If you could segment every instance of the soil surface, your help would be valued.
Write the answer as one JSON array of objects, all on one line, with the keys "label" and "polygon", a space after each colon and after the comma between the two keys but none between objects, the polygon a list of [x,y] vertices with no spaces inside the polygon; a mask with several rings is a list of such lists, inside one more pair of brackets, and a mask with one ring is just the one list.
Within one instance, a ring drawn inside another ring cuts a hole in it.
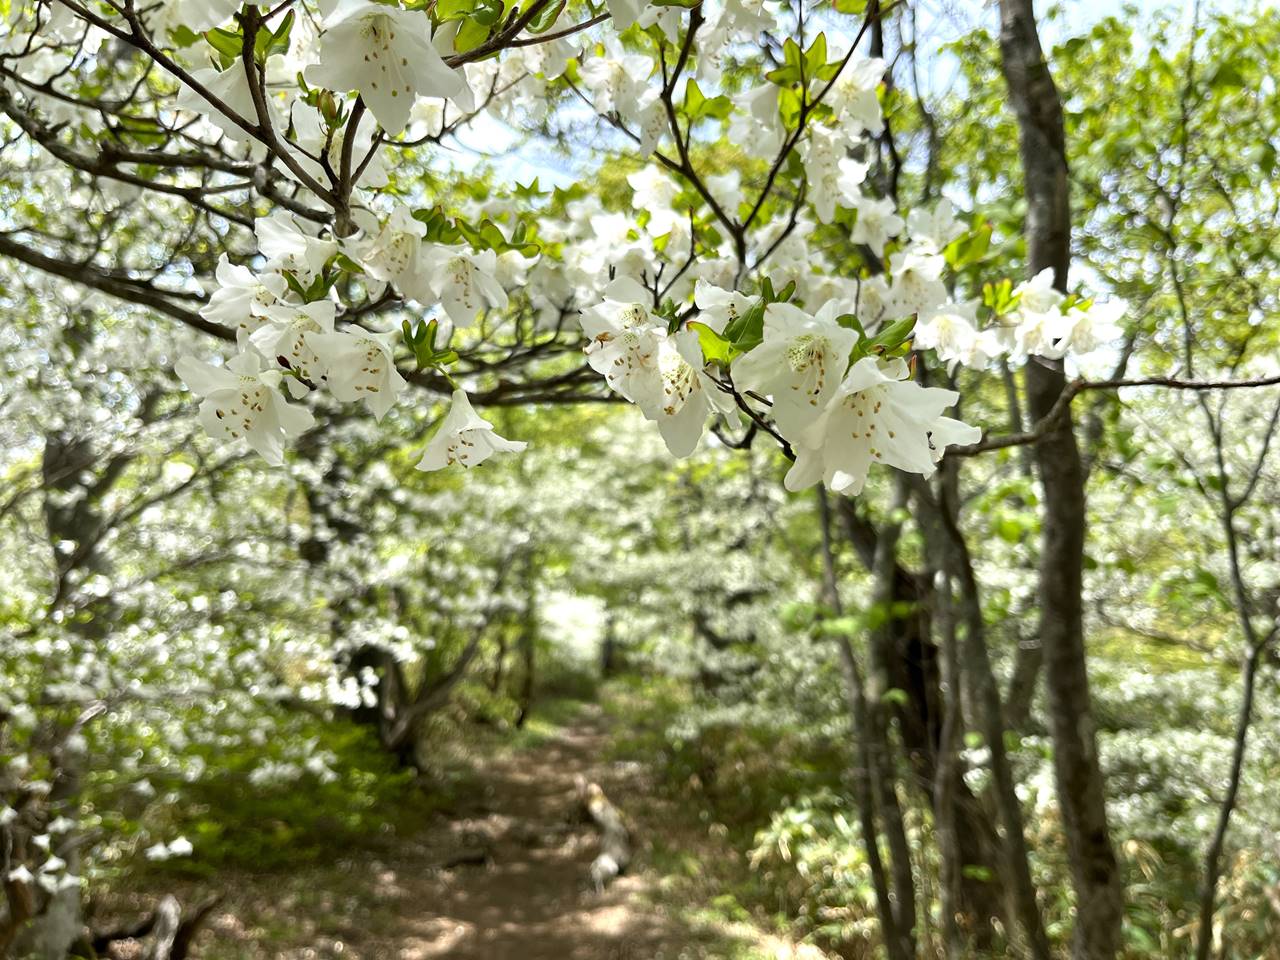
[{"label": "soil surface", "polygon": [[[645,837],[637,835],[636,863],[601,893],[590,881],[589,867],[599,848],[599,835],[581,807],[577,778],[597,783],[625,816],[652,803],[639,765],[606,761],[609,736],[598,707],[587,707],[573,722],[542,743],[485,761],[466,797],[417,836],[401,839],[380,853],[341,850],[332,868],[285,877],[222,878],[228,895],[198,939],[194,955],[205,960],[435,960],[821,960],[825,955],[809,946],[796,947],[749,924],[690,920],[691,911],[662,895],[662,878],[645,864]],[[172,890],[184,903],[200,899],[197,891]],[[127,944],[115,956],[131,957]]]}]

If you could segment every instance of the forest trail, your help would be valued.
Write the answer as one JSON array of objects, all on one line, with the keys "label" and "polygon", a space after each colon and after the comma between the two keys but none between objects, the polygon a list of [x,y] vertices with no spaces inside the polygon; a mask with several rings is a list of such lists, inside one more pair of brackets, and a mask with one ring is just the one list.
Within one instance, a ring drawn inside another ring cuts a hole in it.
[{"label": "forest trail", "polygon": [[589,868],[599,842],[593,825],[582,816],[576,785],[578,776],[597,783],[625,809],[635,771],[600,760],[609,739],[595,710],[587,713],[548,742],[487,763],[475,807],[451,818],[446,835],[431,838],[441,846],[433,859],[450,865],[460,859],[484,861],[449,867],[417,880],[419,916],[407,918],[397,957],[408,960],[444,957],[456,960],[638,960],[677,955],[688,937],[643,899],[647,880],[637,875],[623,875],[600,895],[589,881]]},{"label": "forest trail", "polygon": [[[233,881],[226,900],[200,937],[196,956],[210,960],[508,960],[821,960],[825,955],[813,947],[793,945],[748,923],[701,918],[696,904],[672,902],[661,877],[645,860],[646,831],[693,853],[700,833],[667,813],[667,802],[656,800],[641,765],[608,761],[610,735],[600,708],[590,704],[543,740],[486,759],[446,812],[438,814],[422,831],[376,850],[341,850],[335,864],[310,874],[242,876]],[[599,846],[598,832],[582,811],[576,781],[580,776],[598,784],[633,824],[637,813],[653,824],[637,832],[635,867],[598,894],[588,873]]]}]

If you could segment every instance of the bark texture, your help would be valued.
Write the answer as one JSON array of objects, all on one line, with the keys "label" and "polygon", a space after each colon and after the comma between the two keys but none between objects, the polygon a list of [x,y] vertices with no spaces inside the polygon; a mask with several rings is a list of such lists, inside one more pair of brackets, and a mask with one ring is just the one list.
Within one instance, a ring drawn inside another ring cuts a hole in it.
[{"label": "bark texture", "polygon": [[[1084,471],[1069,410],[1034,448],[1044,496],[1040,581],[1040,638],[1044,656],[1046,696],[1053,739],[1057,788],[1078,907],[1072,954],[1078,960],[1102,960],[1115,957],[1120,945],[1124,894],[1107,823],[1104,781],[1097,754],[1083,639],[1082,580],[1085,522]],[[1038,39],[1032,0],[1000,0],[1002,66],[1019,128],[1027,207],[1025,230],[1029,274],[1052,269],[1056,288],[1065,290],[1070,254],[1070,199],[1061,101]],[[1067,385],[1061,364],[1033,358],[1026,366],[1025,379],[1029,414],[1035,422],[1049,413]]]}]

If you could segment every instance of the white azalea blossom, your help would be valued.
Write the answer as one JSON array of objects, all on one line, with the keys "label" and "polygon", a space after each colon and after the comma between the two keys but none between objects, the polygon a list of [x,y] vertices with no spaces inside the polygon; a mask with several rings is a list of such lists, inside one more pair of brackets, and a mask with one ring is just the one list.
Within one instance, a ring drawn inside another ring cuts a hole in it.
[{"label": "white azalea blossom", "polygon": [[412,216],[412,212],[405,204],[397,205],[374,239],[360,254],[360,261],[370,275],[378,280],[391,283],[405,296],[425,304],[434,299],[422,256],[426,225]]},{"label": "white azalea blossom", "polygon": [[310,332],[304,335],[307,343],[325,367],[327,388],[338,399],[346,402],[364,401],[379,422],[395,403],[400,393],[406,389],[407,383],[396,368],[393,356],[393,347],[398,337],[392,334],[354,333],[345,332],[327,333]]},{"label": "white azalea blossom", "polygon": [[[192,86],[182,85],[175,102],[179,108],[203,116],[232,141],[249,142],[252,138],[237,119],[256,125],[258,118],[247,74],[239,62],[222,71],[209,67],[193,70],[189,76],[216,100],[217,105]],[[274,127],[279,125],[273,103],[268,105]],[[222,107],[226,107],[231,113],[223,112]]]},{"label": "white azalea blossom", "polygon": [[950,201],[944,198],[940,200],[931,208],[917,208],[910,211],[907,217],[906,225],[907,233],[918,247],[929,252],[938,253],[965,232],[965,226],[956,219],[954,208]]},{"label": "white azalea blossom", "polygon": [[858,339],[856,331],[839,325],[836,318],[851,311],[839,302],[830,301],[814,316],[790,303],[771,303],[765,309],[762,343],[734,363],[732,370],[735,383],[740,390],[749,390],[772,397],[771,415],[785,438],[796,439],[823,412],[841,384],[852,351]]},{"label": "white azalea blossom", "polygon": [[1057,348],[1064,353],[1086,354],[1119,340],[1124,333],[1118,321],[1127,312],[1128,304],[1122,299],[1114,298],[1103,302],[1096,302],[1085,308],[1076,307],[1067,312],[1070,324]]},{"label": "white azalea blossom", "polygon": [[478,314],[487,307],[502,308],[508,304],[507,294],[497,279],[497,255],[491,250],[476,252],[463,245],[429,245],[424,248],[422,260],[425,280],[451,320],[460,327],[474,323]]},{"label": "white azalea blossom", "polygon": [[953,366],[957,364],[972,368],[980,368],[1001,352],[998,342],[986,332],[977,330],[976,305],[970,302],[959,303],[948,302],[920,318],[913,331],[916,349],[935,349],[940,360]]},{"label": "white azalea blossom", "polygon": [[612,38],[603,55],[589,58],[579,66],[582,83],[591,94],[592,103],[597,113],[606,114],[615,112],[632,121],[652,102],[655,93],[647,82],[654,69],[654,60],[641,54],[626,52]]},{"label": "white azalea blossom", "polygon": [[[850,136],[863,132],[876,136],[883,132],[884,126],[877,90],[886,72],[886,62],[879,58],[865,58],[854,55],[839,74],[827,98],[827,103],[836,112],[836,124],[846,130]],[[814,83],[820,91],[821,81],[815,79]]]},{"label": "white azalea blossom", "polygon": [[1046,268],[1029,280],[1023,282],[1014,288],[1013,292],[1018,298],[1018,309],[1025,312],[1042,313],[1058,308],[1065,298],[1063,294],[1054,287],[1054,271],[1050,268]]},{"label": "white azalea blossom", "polygon": [[606,288],[603,302],[581,313],[580,322],[588,341],[585,351],[590,366],[604,376],[610,387],[627,400],[644,406],[658,403],[662,390],[658,362],[658,345],[666,330],[650,313],[646,303],[652,297],[638,283],[626,277],[615,281]]},{"label": "white azalea blossom", "polygon": [[634,24],[648,5],[647,0],[607,0],[607,5],[613,22],[618,31],[624,30]]},{"label": "white azalea blossom", "polygon": [[287,388],[295,399],[304,396],[325,377],[325,364],[316,353],[307,338],[310,333],[333,333],[335,318],[335,304],[328,299],[295,306],[277,305],[266,308],[266,315],[270,322],[260,328],[251,335],[250,342],[269,363],[283,361],[292,375],[285,378]]},{"label": "white azalea blossom", "polygon": [[852,207],[861,196],[860,188],[869,170],[869,166],[846,156],[847,139],[838,132],[819,127],[814,129],[808,142],[804,162],[810,197],[820,222],[831,223],[837,205]]},{"label": "white azalea blossom", "polygon": [[946,445],[977,442],[982,431],[940,414],[959,399],[955,391],[923,387],[911,379],[906,363],[896,359],[884,363],[870,356],[854,363],[823,413],[804,433],[795,447],[797,459],[785,478],[786,488],[795,492],[822,481],[834,492],[855,495],[861,492],[872,464],[881,464],[931,477]]},{"label": "white azalea blossom", "polygon": [[287,211],[278,210],[272,215],[255,219],[254,226],[260,251],[267,260],[267,270],[291,271],[304,286],[312,280],[338,251],[337,241],[316,236],[299,225],[298,221]]},{"label": "white azalea blossom", "polygon": [[200,310],[200,315],[209,320],[235,330],[242,347],[249,336],[263,324],[266,310],[285,296],[288,287],[283,275],[270,271],[255,273],[246,267],[231,263],[225,252],[219,259],[215,274],[217,284],[208,301]]},{"label": "white azalea blossom", "polygon": [[387,134],[398,135],[407,123],[416,97],[453,97],[463,93],[466,84],[444,62],[431,41],[431,22],[423,13],[376,2],[355,2],[340,6],[321,39],[320,62],[306,70],[307,81],[338,91],[357,90]]},{"label": "white azalea blossom", "polygon": [[717,333],[723,333],[728,325],[738,320],[751,310],[753,303],[752,299],[736,291],[727,290],[700,279],[695,285],[695,303],[699,310],[697,321],[705,324]]},{"label": "white azalea blossom", "polygon": [[887,242],[900,234],[905,225],[903,220],[896,212],[893,202],[887,199],[877,200],[865,197],[855,205],[857,216],[850,238],[854,244],[865,244],[878,256],[882,256]]},{"label": "white azalea blossom", "polygon": [[909,248],[893,254],[890,259],[890,273],[893,279],[891,291],[896,312],[902,316],[928,312],[945,301],[947,294],[946,287],[941,278],[946,263],[942,256]]},{"label": "white azalea blossom", "polygon": [[427,445],[415,468],[424,471],[440,470],[456,464],[466,468],[478,466],[495,453],[520,452],[526,448],[526,442],[508,440],[497,435],[492,424],[482,418],[475,412],[465,391],[457,388],[453,393],[449,411],[435,435]]},{"label": "white azalea blossom", "polygon": [[216,439],[232,440],[243,439],[271,465],[283,464],[284,441],[299,435],[313,425],[314,419],[309,410],[288,403],[279,389],[283,374],[279,370],[262,369],[260,358],[251,352],[237,356],[224,367],[217,367],[190,357],[180,358],[175,371],[191,391],[204,399],[199,408],[200,421],[208,434]]},{"label": "white azalea blossom", "polygon": [[704,371],[701,350],[696,333],[686,329],[669,336],[661,336],[658,343],[657,365],[662,395],[657,402],[641,403],[640,408],[645,417],[655,422],[671,454],[679,459],[690,456],[696,448],[704,431],[708,415],[715,409],[729,410],[734,402],[714,384]]},{"label": "white azalea blossom", "polygon": [[786,134],[779,114],[778,95],[779,89],[775,84],[767,83],[740,93],[735,99],[736,110],[731,120],[729,132],[730,139],[741,147],[748,155],[759,158],[772,158],[778,151]]}]

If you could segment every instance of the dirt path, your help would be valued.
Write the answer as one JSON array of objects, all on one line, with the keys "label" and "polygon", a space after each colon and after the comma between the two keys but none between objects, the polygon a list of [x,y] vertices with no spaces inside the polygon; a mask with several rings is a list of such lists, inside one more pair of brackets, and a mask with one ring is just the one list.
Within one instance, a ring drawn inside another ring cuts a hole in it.
[{"label": "dirt path", "polygon": [[[748,924],[697,919],[697,904],[674,902],[663,878],[646,866],[645,841],[656,840],[691,851],[698,844],[681,815],[654,797],[638,765],[608,762],[609,734],[598,707],[589,706],[542,744],[500,753],[473,770],[452,811],[437,816],[421,832],[363,849],[337,850],[335,860],[289,874],[218,875],[227,899],[196,942],[200,960],[657,960],[822,960],[823,954],[808,947],[795,947]],[[576,781],[579,775],[599,784],[629,818],[645,820],[633,869],[598,894],[588,875],[599,845],[596,830],[581,816]],[[174,885],[130,902],[126,915],[143,915],[160,892],[173,892],[185,903],[207,894],[208,885]]]},{"label": "dirt path", "polygon": [[648,802],[642,770],[632,764],[609,763],[605,758],[610,737],[597,707],[587,707],[575,721],[545,743],[487,763],[481,772],[482,789],[473,809],[456,812],[415,854],[419,863],[442,865],[425,871],[388,868],[379,879],[399,899],[392,931],[366,956],[399,960],[815,960],[823,960],[820,951],[794,946],[746,925],[700,924],[684,920],[656,894],[662,879],[645,869],[642,835],[634,868],[598,894],[589,878],[589,867],[598,849],[598,833],[581,815],[576,780],[580,776],[599,784],[624,814]]},{"label": "dirt path", "polygon": [[484,859],[482,863],[453,866],[419,882],[421,915],[409,921],[397,955],[405,960],[445,957],[457,960],[637,960],[677,955],[689,936],[645,901],[646,879],[625,875],[599,895],[589,881],[588,869],[598,843],[594,828],[580,818],[575,779],[580,776],[599,783],[625,810],[631,773],[600,760],[607,737],[595,713],[588,712],[580,721],[549,742],[486,766],[484,796],[478,809],[449,823],[447,837],[441,837],[440,861]]}]

